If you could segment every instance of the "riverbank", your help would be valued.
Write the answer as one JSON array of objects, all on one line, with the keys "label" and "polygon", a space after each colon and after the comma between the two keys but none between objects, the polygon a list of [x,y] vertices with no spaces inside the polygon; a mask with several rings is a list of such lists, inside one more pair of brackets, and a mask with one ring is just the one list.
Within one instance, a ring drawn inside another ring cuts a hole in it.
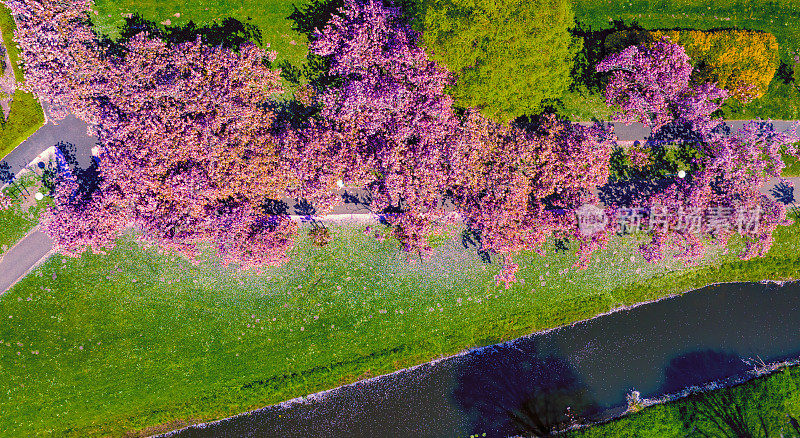
[{"label": "riverbank", "polygon": [[568,418],[563,414],[567,405],[580,423],[608,416],[625,409],[627,392],[641,391],[644,402],[713,382],[730,383],[751,377],[754,358],[761,358],[769,364],[782,362],[800,356],[800,318],[800,283],[785,285],[742,283],[709,287],[674,298],[638,306],[554,330],[539,333],[307,397],[163,435],[170,438],[232,436],[243,437],[276,436],[287,438],[314,436],[320,438],[345,436],[356,438],[379,436],[408,437],[454,437],[476,436],[501,437],[544,433],[542,425],[555,428]]},{"label": "riverbank", "polygon": [[457,229],[437,241],[433,259],[409,264],[394,240],[380,242],[349,227],[331,227],[335,237],[328,248],[314,249],[304,237],[286,266],[267,269],[258,276],[221,268],[215,259],[195,265],[151,249],[143,251],[125,239],[106,256],[88,254],[80,259],[53,257],[0,298],[0,314],[12,316],[0,325],[0,360],[8,378],[0,382],[0,408],[5,412],[0,427],[9,436],[51,432],[71,436],[91,436],[151,433],[224,417],[394,371],[484,345],[489,345],[592,317],[611,310],[724,281],[788,280],[796,277],[800,253],[800,228],[795,225],[777,230],[775,245],[766,258],[739,262],[733,255],[711,250],[698,267],[688,269],[673,260],[650,265],[633,253],[638,241],[632,237],[615,240],[586,271],[573,271],[574,255],[561,253],[520,255],[519,283],[508,290],[495,286],[492,278],[499,268],[497,259],[484,265],[473,248],[464,249]]},{"label": "riverbank", "polygon": [[731,386],[710,385],[710,387],[696,388],[707,392],[684,393],[667,401],[660,401],[646,406],[641,409],[606,422],[583,428],[565,432],[563,436],[571,438],[585,438],[615,436],[634,436],[644,438],[672,438],[685,437],[693,428],[721,432],[713,420],[720,418],[714,415],[703,415],[708,404],[717,400],[728,402],[720,406],[719,414],[728,416],[741,424],[747,425],[752,430],[761,429],[761,418],[771,433],[783,433],[798,432],[793,427],[787,415],[795,418],[800,414],[800,366],[794,360],[793,363],[775,371],[739,382]]}]

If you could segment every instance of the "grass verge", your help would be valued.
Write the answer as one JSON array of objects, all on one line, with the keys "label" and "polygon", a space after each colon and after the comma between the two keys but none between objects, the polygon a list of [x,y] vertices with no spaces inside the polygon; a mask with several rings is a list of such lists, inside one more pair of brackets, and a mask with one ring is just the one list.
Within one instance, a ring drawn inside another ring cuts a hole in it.
[{"label": "grass verge", "polygon": [[[0,160],[4,157],[43,125],[44,117],[42,109],[39,103],[32,94],[17,90],[12,99],[7,120],[3,121],[0,116]],[[19,65],[20,56],[19,49],[13,41],[13,33],[16,27],[10,12],[4,5],[0,5],[0,28],[5,46],[8,52],[17,82],[24,82],[23,73]]]},{"label": "grass verge", "polygon": [[7,187],[2,191],[9,196],[13,193],[12,199],[15,199],[10,208],[0,211],[0,257],[39,223],[39,216],[52,202],[51,197],[46,197],[40,201],[31,198],[40,186],[40,179],[34,174],[30,173],[24,176],[17,182],[17,186],[25,186],[30,194],[21,193],[12,186]]},{"label": "grass verge", "polygon": [[93,19],[93,26],[106,35],[116,36],[124,21],[123,15],[129,13],[139,13],[144,18],[163,25],[169,20],[169,25],[184,25],[191,21],[200,26],[228,17],[233,17],[243,22],[256,25],[262,32],[263,42],[268,43],[270,50],[275,50],[278,54],[276,62],[287,60],[296,67],[304,62],[307,51],[307,38],[292,29],[292,22],[286,18],[293,12],[293,4],[301,5],[303,3],[287,0],[247,0],[215,2],[188,2],[181,0],[97,0],[94,7],[99,13]]},{"label": "grass verge", "polygon": [[142,250],[126,237],[107,255],[86,254],[80,259],[53,257],[0,298],[0,411],[0,436],[58,435],[63,436],[120,436],[168,429],[179,423],[211,420],[414,365],[472,347],[491,344],[594,316],[609,310],[722,281],[799,278],[800,225],[779,229],[773,248],[765,259],[742,261],[714,249],[697,267],[687,268],[673,260],[649,264],[633,253],[640,238],[633,236],[614,240],[585,271],[572,271],[575,256],[563,253],[525,254],[518,257],[520,283],[505,291],[491,281],[500,266],[482,263],[474,250],[463,249],[457,228],[438,240],[431,260],[408,263],[395,241],[379,242],[353,227],[331,227],[336,239],[326,248],[314,249],[306,238],[301,238],[288,264],[253,275],[221,268],[214,258],[196,266],[151,248]]},{"label": "grass verge", "polygon": [[781,175],[784,177],[796,177],[800,176],[800,161],[793,156],[787,154],[783,157],[786,167],[782,170]]},{"label": "grass verge", "polygon": [[[705,394],[698,394],[666,403],[650,406],[638,412],[627,415],[613,421],[566,434],[566,436],[575,438],[610,437],[673,438],[691,436],[692,429],[698,430],[714,436],[722,432],[709,416],[700,415],[697,406],[705,400],[719,399],[726,402],[718,412],[727,414],[729,419],[738,419],[757,435],[762,429],[761,418],[765,428],[771,432],[770,436],[797,436],[786,416],[800,417],[800,366],[786,368],[776,373],[758,378],[730,388],[712,391]],[[718,424],[726,424],[722,420]]]}]

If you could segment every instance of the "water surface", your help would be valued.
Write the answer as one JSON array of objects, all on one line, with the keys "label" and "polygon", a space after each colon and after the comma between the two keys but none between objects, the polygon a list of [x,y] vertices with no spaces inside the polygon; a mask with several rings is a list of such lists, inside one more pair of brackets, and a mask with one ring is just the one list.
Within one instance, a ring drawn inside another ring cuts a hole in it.
[{"label": "water surface", "polygon": [[742,283],[714,286],[502,344],[474,350],[466,354],[344,387],[307,402],[268,407],[227,420],[174,432],[169,436],[192,437],[365,437],[467,437],[475,433],[495,438],[525,431],[530,432],[565,419],[568,414],[582,419],[626,405],[626,394],[635,389],[645,398],[678,392],[690,386],[739,375],[752,368],[751,360],[776,361],[800,357],[800,283],[774,284]]}]

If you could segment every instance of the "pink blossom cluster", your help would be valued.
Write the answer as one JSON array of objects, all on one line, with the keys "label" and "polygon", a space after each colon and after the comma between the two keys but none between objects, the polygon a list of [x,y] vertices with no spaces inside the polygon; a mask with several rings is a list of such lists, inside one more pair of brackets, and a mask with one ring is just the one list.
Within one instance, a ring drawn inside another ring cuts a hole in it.
[{"label": "pink blossom cluster", "polygon": [[450,73],[435,64],[417,44],[419,36],[413,32],[396,7],[387,7],[381,1],[363,0],[347,0],[344,6],[315,37],[309,47],[312,53],[330,58],[330,73],[341,78],[341,86],[321,90],[316,97],[322,106],[321,121],[312,123],[301,131],[290,135],[287,154],[302,196],[329,209],[332,204],[331,193],[334,183],[340,179],[348,186],[365,187],[372,197],[372,207],[376,212],[389,211],[385,218],[406,250],[424,256],[430,252],[426,237],[432,233],[437,222],[443,220],[445,213],[440,204],[441,195],[446,191],[449,176],[448,161],[451,139],[456,134],[458,123],[453,111],[451,98],[443,91],[451,80]]},{"label": "pink blossom cluster", "polygon": [[711,140],[702,144],[705,154],[698,164],[700,170],[684,178],[677,178],[661,192],[655,194],[645,201],[652,205],[658,205],[670,211],[757,211],[756,224],[743,232],[735,227],[706,221],[693,229],[682,228],[677,222],[681,217],[673,216],[668,227],[653,230],[651,241],[641,246],[641,251],[646,260],[659,260],[670,250],[677,250],[679,257],[691,263],[704,256],[706,245],[703,239],[711,239],[723,245],[735,234],[741,234],[745,240],[745,250],[739,255],[744,259],[764,255],[769,249],[773,240],[772,234],[778,225],[789,225],[793,222],[786,216],[787,210],[783,204],[761,193],[760,189],[771,177],[779,177],[784,164],[781,151],[785,150],[792,154],[796,153],[792,144],[800,141],[795,128],[790,132],[778,133],[764,123],[755,121],[747,124],[732,136],[716,136]]},{"label": "pink blossom cluster", "polygon": [[457,142],[455,154],[450,162],[453,170],[451,188],[455,203],[468,225],[481,233],[484,249],[503,255],[506,266],[497,279],[507,284],[514,280],[515,267],[510,256],[522,250],[543,251],[545,244],[555,237],[568,237],[580,242],[579,265],[583,266],[591,252],[602,246],[605,241],[602,235],[586,237],[579,234],[574,210],[585,204],[599,204],[595,188],[608,180],[612,136],[600,126],[585,127],[549,117],[538,132],[528,132],[520,128],[497,124],[474,112],[469,113]]},{"label": "pink blossom cluster", "polygon": [[12,204],[12,200],[9,196],[2,192],[0,192],[0,211],[3,210],[10,208]]},{"label": "pink blossom cluster", "polygon": [[649,45],[633,45],[602,60],[596,67],[597,72],[610,72],[611,75],[605,90],[606,103],[617,108],[614,119],[626,123],[641,122],[651,127],[654,133],[665,125],[676,121],[690,123],[696,132],[707,134],[720,122],[711,120],[710,115],[717,109],[728,95],[726,91],[708,83],[695,86],[690,84],[690,77],[693,69],[683,48],[677,44],[671,43],[668,37],[663,38]]}]

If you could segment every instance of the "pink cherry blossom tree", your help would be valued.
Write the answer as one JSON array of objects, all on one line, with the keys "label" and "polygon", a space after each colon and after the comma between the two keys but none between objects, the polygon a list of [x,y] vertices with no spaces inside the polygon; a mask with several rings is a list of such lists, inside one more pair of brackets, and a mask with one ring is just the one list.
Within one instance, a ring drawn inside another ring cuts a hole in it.
[{"label": "pink cherry blossom tree", "polygon": [[603,246],[608,237],[608,232],[585,236],[579,232],[575,210],[585,204],[600,204],[595,188],[608,180],[612,136],[600,126],[585,127],[549,117],[536,132],[528,132],[518,127],[500,125],[486,119],[475,112],[470,112],[452,160],[453,171],[451,188],[455,204],[470,227],[480,232],[484,249],[501,254],[504,260],[504,268],[497,278],[498,282],[512,283],[517,267],[511,258],[521,250],[544,252],[546,242],[558,237],[574,239],[579,243],[579,266],[585,266],[592,251]]},{"label": "pink cherry blossom tree", "polygon": [[74,255],[89,247],[97,251],[110,246],[123,227],[133,225],[141,231],[143,239],[194,257],[201,242],[210,241],[216,245],[226,263],[238,263],[245,267],[280,263],[291,246],[296,225],[285,217],[273,217],[261,207],[269,199],[279,199],[286,193],[286,172],[280,169],[279,144],[272,131],[275,114],[269,107],[274,95],[282,91],[278,71],[267,67],[276,55],[247,43],[235,51],[222,47],[210,47],[197,40],[173,45],[143,32],[126,39],[114,53],[97,43],[86,19],[91,2],[61,2],[50,0],[9,1],[9,6],[20,19],[16,38],[22,49],[29,86],[39,96],[49,102],[57,117],[70,111],[91,124],[102,144],[96,178],[91,190],[82,189],[81,176],[62,171],[54,208],[44,218],[45,228],[64,252]]},{"label": "pink cherry blossom tree", "polygon": [[714,84],[691,85],[690,80],[692,68],[684,49],[680,46],[670,42],[668,36],[651,44],[633,45],[604,59],[596,67],[597,72],[611,72],[605,91],[606,103],[618,109],[614,114],[614,119],[625,123],[640,122],[650,126],[654,133],[667,124],[677,122],[690,123],[696,132],[707,134],[720,123],[709,116],[722,104],[728,93]]},{"label": "pink cherry blossom tree", "polygon": [[794,143],[800,141],[795,128],[787,132],[775,132],[769,123],[753,121],[731,136],[717,136],[702,146],[705,155],[697,163],[699,170],[684,178],[677,177],[666,188],[647,199],[647,204],[657,206],[665,216],[663,223],[651,230],[652,240],[641,247],[642,255],[649,260],[659,260],[669,251],[677,250],[677,256],[691,263],[704,256],[707,240],[712,239],[725,246],[733,235],[741,235],[745,242],[744,251],[738,255],[744,259],[765,255],[772,243],[774,230],[780,225],[791,225],[792,221],[786,215],[786,207],[781,203],[761,193],[761,189],[771,177],[779,177],[784,166],[781,150],[795,155]]},{"label": "pink cherry blossom tree", "polygon": [[370,194],[375,212],[386,212],[385,218],[407,251],[424,256],[430,251],[426,238],[434,231],[435,223],[445,215],[439,200],[448,186],[448,161],[451,138],[456,134],[458,123],[452,108],[452,100],[443,90],[452,81],[448,72],[435,64],[418,45],[419,37],[410,27],[397,8],[385,6],[382,2],[369,0],[348,0],[338,14],[333,16],[326,27],[315,34],[309,47],[315,55],[329,57],[331,74],[339,79],[339,85],[319,89],[315,99],[321,106],[320,120],[311,122],[301,130],[287,136],[285,156],[291,164],[297,194],[327,209],[335,202],[331,195],[335,182],[340,179],[349,187],[364,187]]}]

